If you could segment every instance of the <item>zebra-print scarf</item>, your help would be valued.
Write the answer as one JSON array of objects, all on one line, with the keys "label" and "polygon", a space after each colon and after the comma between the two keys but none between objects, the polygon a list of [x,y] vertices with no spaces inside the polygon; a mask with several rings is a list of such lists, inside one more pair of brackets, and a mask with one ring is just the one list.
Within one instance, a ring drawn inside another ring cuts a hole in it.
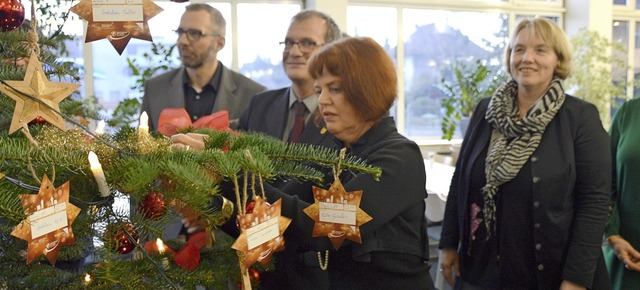
[{"label": "zebra-print scarf", "polygon": [[491,98],[485,118],[493,128],[489,149],[485,162],[486,185],[481,189],[484,196],[484,206],[483,210],[484,222],[488,232],[487,239],[491,234],[496,217],[496,197],[499,186],[513,179],[539,145],[544,130],[562,105],[565,99],[565,94],[560,78],[554,77],[548,90],[527,112],[525,117],[521,119],[516,102],[517,90],[517,84],[513,79],[498,89]]}]

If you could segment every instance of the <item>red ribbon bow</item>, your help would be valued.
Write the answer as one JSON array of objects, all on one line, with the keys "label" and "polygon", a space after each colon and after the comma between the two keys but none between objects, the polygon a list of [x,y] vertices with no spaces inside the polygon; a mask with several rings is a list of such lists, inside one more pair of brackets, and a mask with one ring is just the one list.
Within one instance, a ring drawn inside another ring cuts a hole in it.
[{"label": "red ribbon bow", "polygon": [[204,116],[192,123],[188,114],[184,108],[164,108],[160,114],[158,128],[158,133],[168,136],[176,134],[178,130],[190,128],[190,127],[197,128],[209,128],[224,131],[230,131],[229,124],[229,119],[228,112],[225,110],[218,111],[210,115]]}]

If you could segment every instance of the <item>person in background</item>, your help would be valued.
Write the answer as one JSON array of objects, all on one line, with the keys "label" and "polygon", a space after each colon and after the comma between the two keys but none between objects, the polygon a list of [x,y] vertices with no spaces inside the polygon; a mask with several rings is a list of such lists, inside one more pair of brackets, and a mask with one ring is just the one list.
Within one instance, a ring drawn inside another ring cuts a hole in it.
[{"label": "person in background", "polygon": [[231,129],[235,128],[239,117],[247,106],[252,96],[261,91],[265,90],[265,87],[246,77],[225,67],[217,58],[217,54],[225,45],[226,21],[218,10],[206,4],[196,3],[187,6],[181,18],[179,27],[175,30],[178,36],[177,45],[182,63],[182,67],[172,70],[148,80],[145,84],[141,112],[147,112],[149,119],[149,127],[151,131],[157,130],[159,117],[162,110],[166,108],[185,108],[193,123],[199,118],[221,110],[228,111]]},{"label": "person in background", "polygon": [[[333,42],[341,37],[340,29],[330,16],[322,12],[314,10],[303,10],[295,15],[292,19],[284,40],[281,44],[283,48],[283,67],[286,75],[291,81],[291,86],[259,93],[254,97],[240,119],[238,129],[246,131],[260,132],[289,142],[333,145],[330,137],[314,120],[313,116],[317,110],[317,101],[318,97],[313,88],[313,80],[308,71],[307,61],[312,56],[325,44]],[[301,103],[304,116],[304,127],[297,139],[291,132],[295,122],[296,108]]]},{"label": "person in background", "polygon": [[640,223],[638,205],[640,185],[640,152],[638,145],[640,141],[640,132],[637,128],[637,124],[640,124],[640,99],[632,99],[622,104],[615,115],[609,132],[611,137],[612,179],[613,177],[612,211],[609,223],[607,225],[606,235],[608,239],[609,248],[605,248],[605,252],[612,254],[607,256],[607,265],[613,288],[617,290],[628,289],[640,289],[640,243]]},{"label": "person in background", "polygon": [[[293,16],[282,45],[283,49],[283,67],[287,76],[291,81],[291,86],[279,89],[262,92],[253,97],[248,107],[240,118],[238,130],[263,133],[285,141],[331,147],[335,146],[333,139],[317,121],[318,96],[313,87],[314,80],[309,73],[307,62],[321,47],[340,38],[341,34],[338,26],[330,16],[322,12],[314,10],[303,10]],[[265,271],[261,278],[261,289],[327,289],[328,280],[326,272],[320,268],[316,251],[302,251],[294,241],[286,240],[285,251],[275,253],[275,268],[271,271]],[[281,189],[290,187],[292,194],[297,194],[300,199],[313,204],[313,196],[309,190],[312,182],[304,182],[276,180],[270,184]],[[238,235],[235,223],[228,223],[233,228],[221,227],[233,235]],[[300,117],[299,123],[296,127],[296,116]],[[293,190],[294,186],[301,190]],[[298,106],[300,111],[296,112]]]},{"label": "person in background", "polygon": [[571,58],[568,40],[560,27],[545,18],[523,19],[515,28],[505,53],[505,66],[512,78],[498,89],[492,97],[482,100],[475,109],[462,145],[447,200],[440,243],[440,270],[449,283],[459,289],[606,289],[610,287],[601,250],[602,240],[611,188],[611,175],[601,173],[610,170],[609,138],[601,123],[596,106],[565,93],[562,81],[570,74]]}]

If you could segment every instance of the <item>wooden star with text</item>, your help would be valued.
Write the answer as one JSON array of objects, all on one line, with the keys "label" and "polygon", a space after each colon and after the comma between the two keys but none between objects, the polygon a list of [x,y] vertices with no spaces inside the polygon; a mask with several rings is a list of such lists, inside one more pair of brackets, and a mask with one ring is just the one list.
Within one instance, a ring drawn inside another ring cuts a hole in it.
[{"label": "wooden star with text", "polygon": [[69,193],[70,185],[68,181],[56,189],[45,174],[38,194],[24,194],[18,195],[28,217],[15,227],[11,235],[27,241],[28,245],[27,258],[27,265],[41,255],[44,254],[50,263],[55,266],[56,260],[61,247],[67,245],[73,245],[75,240],[71,226],[79,213],[80,209],[69,202]]},{"label": "wooden star with text", "polygon": [[[4,81],[8,84],[0,86],[0,91],[16,101],[13,117],[8,133],[11,134],[38,117],[42,118],[51,124],[63,130],[66,130],[64,119],[60,114],[59,103],[73,93],[80,85],[76,84],[55,82],[50,82],[46,77],[36,53],[33,52],[30,57],[29,63],[27,67],[25,77],[23,81]],[[23,93],[41,101],[46,104],[51,108],[46,107],[35,100],[22,94]]]},{"label": "wooden star with text", "polygon": [[359,227],[373,219],[359,207],[363,190],[347,192],[338,178],[337,178],[328,190],[313,186],[314,200],[316,202],[303,210],[307,215],[315,221],[312,237],[318,237],[325,236],[329,238],[335,249],[339,248],[345,239],[348,239],[358,243],[362,243]]},{"label": "wooden star with text", "polygon": [[267,265],[275,252],[282,251],[286,245],[282,235],[291,222],[291,219],[281,216],[281,199],[270,206],[263,198],[254,199],[255,205],[251,214],[238,215],[237,220],[240,228],[241,234],[232,246],[232,248],[245,253],[244,265],[248,268],[259,261],[262,265]]},{"label": "wooden star with text", "polygon": [[[119,54],[121,55],[131,38],[135,38],[148,41],[152,41],[152,37],[148,25],[148,20],[164,10],[150,0],[142,0],[137,3],[131,2],[124,5],[110,5],[106,2],[96,3],[95,6],[92,0],[82,0],[76,5],[71,7],[71,11],[88,22],[87,29],[85,36],[85,43],[107,38]],[[94,15],[102,15],[104,19],[100,20],[94,19]],[[103,15],[110,15],[106,17]]]}]

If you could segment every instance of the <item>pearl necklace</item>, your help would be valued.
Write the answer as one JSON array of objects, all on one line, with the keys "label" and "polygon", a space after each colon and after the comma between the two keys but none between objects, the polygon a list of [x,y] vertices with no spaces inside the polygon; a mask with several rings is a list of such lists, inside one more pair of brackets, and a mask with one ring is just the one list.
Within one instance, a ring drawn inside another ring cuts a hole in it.
[{"label": "pearl necklace", "polygon": [[323,264],[323,262],[322,255],[320,251],[317,252],[318,261],[321,269],[323,270],[327,270],[329,261],[329,250],[326,250],[325,253],[325,260]]}]

